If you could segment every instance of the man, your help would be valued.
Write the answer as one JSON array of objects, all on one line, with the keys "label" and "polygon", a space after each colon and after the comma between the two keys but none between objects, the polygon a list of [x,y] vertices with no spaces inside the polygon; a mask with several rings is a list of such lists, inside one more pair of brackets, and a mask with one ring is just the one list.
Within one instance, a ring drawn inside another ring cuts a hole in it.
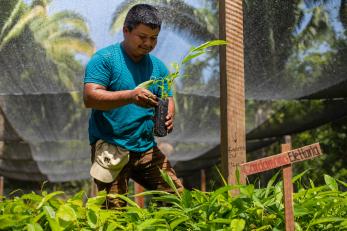
[{"label": "man", "polygon": [[[109,193],[123,194],[127,192],[129,177],[146,188],[152,190],[161,190],[172,192],[171,189],[161,177],[160,170],[166,171],[181,192],[183,187],[166,157],[157,147],[153,134],[153,123],[154,107],[158,105],[158,98],[160,91],[158,86],[152,86],[149,90],[142,88],[134,88],[139,84],[152,78],[162,78],[168,74],[168,70],[161,61],[149,53],[155,48],[161,27],[161,21],[158,10],[152,6],[145,4],[138,4],[131,8],[126,17],[123,29],[124,41],[97,51],[89,62],[86,68],[84,83],[84,102],[86,107],[93,108],[89,123],[89,135],[92,148],[92,157],[93,165],[91,169],[91,173],[99,190],[105,190]],[[166,119],[166,125],[168,132],[172,131],[175,111],[174,102],[170,91],[168,115]],[[125,202],[121,200],[108,198],[107,203],[108,208],[124,206]]]}]

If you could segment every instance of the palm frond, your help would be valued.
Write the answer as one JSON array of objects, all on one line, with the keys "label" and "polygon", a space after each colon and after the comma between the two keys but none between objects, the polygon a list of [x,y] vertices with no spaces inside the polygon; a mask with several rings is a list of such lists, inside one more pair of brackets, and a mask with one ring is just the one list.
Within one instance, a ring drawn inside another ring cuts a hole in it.
[{"label": "palm frond", "polygon": [[10,28],[14,23],[16,19],[18,19],[20,14],[23,13],[24,7],[25,9],[25,4],[21,1],[23,0],[18,0],[17,3],[12,11],[10,15],[6,21],[1,29],[0,38],[0,42],[3,37],[6,31],[8,31]]},{"label": "palm frond", "polygon": [[51,0],[33,0],[31,6],[32,8],[36,6],[41,6],[45,8],[53,1]]},{"label": "palm frond", "polygon": [[34,8],[27,12],[22,16],[20,18],[16,23],[6,35],[0,42],[0,50],[12,39],[18,36],[30,22],[31,21],[35,18],[41,15],[44,15],[45,13],[45,9],[41,6],[35,6]]},{"label": "palm frond", "polygon": [[332,30],[331,26],[329,23],[328,15],[326,11],[321,7],[317,7],[315,8],[314,8],[312,16],[310,20],[302,31],[296,36],[295,40],[301,44],[305,44],[307,45],[311,44],[311,43],[319,40],[319,37],[324,36],[328,33],[327,32]]},{"label": "palm frond", "polygon": [[79,14],[76,13],[71,11],[62,11],[51,16],[46,20],[40,23],[36,23],[36,25],[34,21],[32,24],[33,24],[31,28],[34,33],[39,33],[42,31],[46,31],[52,28],[53,27],[58,27],[62,28],[71,27],[75,30],[78,30],[83,32],[88,33],[89,31],[88,25],[85,22],[85,18]]},{"label": "palm frond", "polygon": [[49,44],[50,50],[64,50],[65,52],[72,53],[83,53],[89,56],[91,56],[95,51],[95,49],[93,43],[89,38],[77,36],[78,37],[66,36],[61,36],[63,37],[58,37],[49,40]]}]

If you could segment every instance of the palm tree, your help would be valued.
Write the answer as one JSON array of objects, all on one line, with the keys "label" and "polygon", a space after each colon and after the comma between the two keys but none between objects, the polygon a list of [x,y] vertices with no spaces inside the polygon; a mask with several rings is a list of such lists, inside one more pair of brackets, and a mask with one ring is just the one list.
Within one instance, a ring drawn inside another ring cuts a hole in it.
[{"label": "palm tree", "polygon": [[49,16],[45,15],[37,18],[30,23],[30,28],[37,42],[39,42],[46,51],[47,54],[57,66],[58,68],[60,78],[68,88],[72,88],[73,86],[80,85],[80,79],[72,78],[70,77],[76,75],[76,72],[81,72],[81,65],[75,58],[75,54],[82,54],[90,56],[94,53],[94,45],[88,35],[89,31],[83,17],[73,12],[63,11]]},{"label": "palm tree", "polygon": [[[301,6],[300,12],[301,17],[297,17],[297,26],[293,38],[293,48],[292,55],[289,59],[286,67],[289,79],[296,86],[300,86],[306,93],[305,97],[310,98],[315,97],[332,98],[331,94],[337,93],[328,89],[332,86],[341,84],[342,81],[345,81],[344,74],[345,72],[343,63],[345,63],[346,37],[342,35],[341,31],[337,31],[335,24],[331,18],[331,5],[336,1],[315,1],[307,2],[305,6]],[[347,27],[344,23],[347,14],[345,1],[341,1],[340,6],[335,6],[340,8],[338,17],[336,19],[340,19],[345,31]],[[324,94],[315,94],[319,91],[324,91]],[[306,13],[306,20],[304,17]]]},{"label": "palm tree", "polygon": [[[75,59],[77,54],[91,55],[95,49],[88,35],[88,28],[81,16],[73,12],[65,11],[52,15],[47,14],[48,0],[34,0],[29,6],[21,0],[0,2],[1,6],[0,13],[0,66],[1,72],[0,93],[2,94],[0,116],[4,118],[4,125],[0,127],[0,132],[6,133],[1,137],[14,137],[12,142],[6,142],[1,154],[0,171],[3,175],[12,178],[31,180],[47,179],[55,181],[63,181],[85,177],[89,163],[86,159],[87,151],[84,125],[87,124],[87,113],[82,106],[81,81],[80,77],[84,74],[82,64]],[[17,153],[17,157],[13,157],[13,152]],[[77,169],[74,163],[79,163]]]},{"label": "palm tree", "polygon": [[[8,9],[10,13],[1,27],[0,40],[0,51],[12,40],[21,35],[26,28],[29,27],[35,41],[39,43],[45,50],[50,59],[57,65],[61,81],[69,88],[77,84],[78,79],[74,82],[71,76],[76,74],[76,71],[81,72],[81,66],[74,56],[79,53],[91,56],[94,52],[94,45],[89,36],[88,28],[83,17],[73,12],[67,11],[60,12],[49,16],[47,13],[47,6],[51,0],[36,0],[32,2],[31,6],[27,6],[22,0],[18,0],[16,4]],[[4,14],[8,12],[7,10]]]}]

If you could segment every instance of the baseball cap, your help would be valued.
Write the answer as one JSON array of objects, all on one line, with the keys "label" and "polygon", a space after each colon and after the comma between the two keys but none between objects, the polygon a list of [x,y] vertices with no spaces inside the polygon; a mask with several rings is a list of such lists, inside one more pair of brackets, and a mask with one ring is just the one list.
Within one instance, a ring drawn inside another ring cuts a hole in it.
[{"label": "baseball cap", "polygon": [[115,180],[118,175],[123,168],[129,161],[129,151],[123,148],[113,144],[108,143],[102,140],[97,140],[95,147],[95,159],[90,170],[90,173],[92,177],[102,182],[109,183]]}]

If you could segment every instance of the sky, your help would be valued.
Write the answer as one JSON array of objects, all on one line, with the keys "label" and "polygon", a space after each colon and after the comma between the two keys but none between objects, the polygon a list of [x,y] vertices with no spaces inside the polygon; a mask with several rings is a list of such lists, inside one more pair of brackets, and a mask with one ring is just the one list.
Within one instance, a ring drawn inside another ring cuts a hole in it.
[{"label": "sky", "polygon": [[[89,26],[91,37],[95,44],[97,50],[117,42],[122,42],[122,33],[120,33],[113,35],[109,32],[109,28],[113,13],[118,5],[124,1],[120,0],[104,0],[100,1],[92,0],[53,0],[48,9],[50,14],[64,10],[71,10],[80,14],[85,18]],[[178,62],[188,51],[192,44],[189,44],[186,40],[172,32],[168,31],[163,28],[159,36],[157,48],[152,53],[164,61],[168,67],[171,62]],[[189,3],[195,6],[199,6],[199,0],[189,0]]]}]

